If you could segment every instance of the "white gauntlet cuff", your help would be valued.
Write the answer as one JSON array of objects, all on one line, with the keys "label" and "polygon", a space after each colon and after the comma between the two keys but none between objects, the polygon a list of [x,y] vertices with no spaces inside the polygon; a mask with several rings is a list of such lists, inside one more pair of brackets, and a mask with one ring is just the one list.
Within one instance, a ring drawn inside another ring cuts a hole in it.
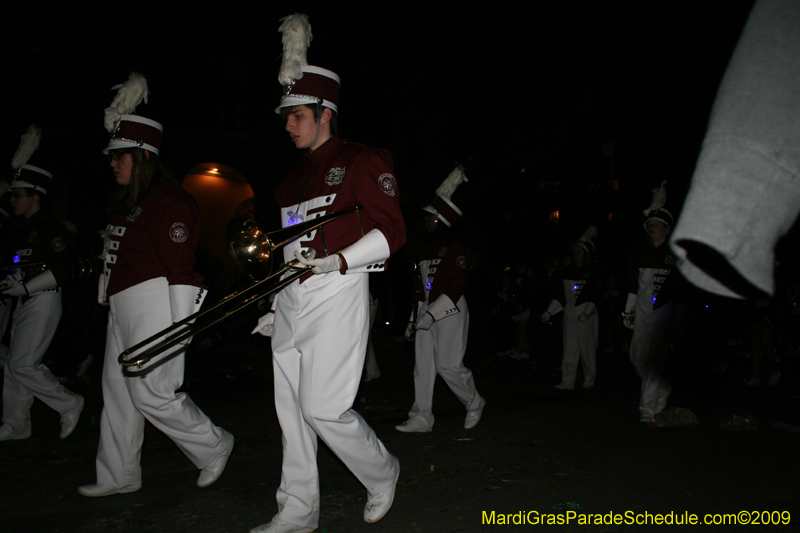
[{"label": "white gauntlet cuff", "polygon": [[457,307],[447,295],[442,294],[428,307],[427,312],[437,321],[443,318],[459,313],[460,311]]},{"label": "white gauntlet cuff", "polygon": [[563,307],[559,301],[555,299],[552,299],[546,311],[548,313],[552,316],[562,311]]},{"label": "white gauntlet cuff", "polygon": [[169,285],[169,293],[172,319],[173,323],[178,322],[191,315],[198,312],[207,294],[207,290],[201,288],[188,285]]},{"label": "white gauntlet cuff", "polygon": [[383,271],[385,262],[391,256],[388,242],[382,232],[377,229],[373,229],[356,242],[343,250],[340,254],[345,260],[347,264],[347,273],[369,272],[376,271]]}]

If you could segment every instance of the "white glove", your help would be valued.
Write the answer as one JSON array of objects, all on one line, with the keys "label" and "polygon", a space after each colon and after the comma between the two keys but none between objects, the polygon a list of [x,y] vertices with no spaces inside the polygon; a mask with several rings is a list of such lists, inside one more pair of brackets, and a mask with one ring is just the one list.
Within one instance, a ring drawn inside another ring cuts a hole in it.
[{"label": "white glove", "polygon": [[546,324],[550,324],[550,319],[551,315],[549,312],[545,312],[541,317],[541,319],[542,323]]},{"label": "white glove", "polygon": [[406,329],[404,336],[407,341],[411,341],[413,339],[414,335],[414,326],[413,322],[409,322]]},{"label": "white glove", "polygon": [[625,311],[623,314],[623,320],[624,326],[630,329],[634,329],[634,325],[633,321],[631,317],[635,310],[637,295],[632,293],[628,293],[627,301],[626,302]]},{"label": "white glove", "polygon": [[586,313],[582,313],[577,317],[580,322],[585,322],[589,319],[589,315]]},{"label": "white glove", "polygon": [[421,330],[429,330],[434,321],[433,316],[427,312],[420,316],[417,321],[416,329]]},{"label": "white glove", "polygon": [[259,318],[257,326],[251,331],[251,335],[252,334],[258,333],[264,336],[271,337],[274,331],[274,322],[275,314],[272,312],[270,312]]},{"label": "white glove", "polygon": [[304,257],[299,250],[295,250],[295,258],[302,264],[307,266],[311,266],[313,274],[321,274],[330,272],[339,271],[341,268],[340,258],[338,254],[333,254],[326,257],[308,259]]},{"label": "white glove", "polygon": [[24,296],[28,295],[28,291],[26,289],[24,284],[11,275],[8,275],[0,284],[0,290],[3,294],[11,296]]},{"label": "white glove", "polygon": [[[410,315],[407,327],[404,336],[407,341],[411,341],[414,340],[415,323],[414,322],[415,311],[413,309]],[[423,306],[423,303],[418,301],[416,304],[417,306],[416,313],[418,316]]]}]

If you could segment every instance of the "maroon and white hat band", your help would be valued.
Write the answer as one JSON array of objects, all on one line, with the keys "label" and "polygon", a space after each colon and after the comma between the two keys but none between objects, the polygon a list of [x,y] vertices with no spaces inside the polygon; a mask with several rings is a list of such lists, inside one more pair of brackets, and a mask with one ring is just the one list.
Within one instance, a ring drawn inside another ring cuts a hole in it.
[{"label": "maroon and white hat band", "polygon": [[107,154],[110,150],[129,148],[142,148],[158,155],[163,131],[162,125],[155,121],[140,116],[127,114],[121,116],[114,129],[108,146],[102,152]]},{"label": "maroon and white hat band", "polygon": [[340,78],[336,73],[320,67],[308,65],[301,65],[302,77],[296,79],[285,88],[285,93],[281,98],[280,103],[274,112],[279,113],[281,108],[299,105],[309,105],[318,103],[338,113],[338,98],[340,86]]},{"label": "maroon and white hat band", "polygon": [[574,243],[573,248],[577,246],[582,248],[589,254],[590,254],[594,253],[595,249],[594,244],[590,241],[581,241],[581,242]]},{"label": "maroon and white hat band", "polygon": [[645,221],[643,225],[646,230],[647,228],[647,222],[651,220],[656,220],[664,223],[667,227],[671,229],[674,225],[674,218],[670,212],[663,208],[661,208],[655,211],[654,211],[647,216]]},{"label": "maroon and white hat band", "polygon": [[427,206],[422,209],[425,211],[434,214],[440,220],[450,228],[464,213],[450,200],[442,196],[436,196],[434,200]]},{"label": "maroon and white hat band", "polygon": [[43,194],[47,194],[48,190],[52,184],[53,175],[49,172],[43,169],[31,165],[23,164],[16,172],[13,180],[9,186],[9,189],[20,188],[32,188]]}]

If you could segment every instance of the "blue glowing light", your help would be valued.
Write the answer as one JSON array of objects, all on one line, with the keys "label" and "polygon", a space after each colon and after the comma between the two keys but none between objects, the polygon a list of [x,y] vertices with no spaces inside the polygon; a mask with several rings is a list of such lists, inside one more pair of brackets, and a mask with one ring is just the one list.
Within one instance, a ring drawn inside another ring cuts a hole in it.
[{"label": "blue glowing light", "polygon": [[15,263],[19,263],[20,261],[19,255],[14,255],[12,259],[12,262]]},{"label": "blue glowing light", "polygon": [[292,212],[290,211],[287,213],[289,217],[287,223],[287,227],[295,225],[303,221],[305,216],[297,212]]}]

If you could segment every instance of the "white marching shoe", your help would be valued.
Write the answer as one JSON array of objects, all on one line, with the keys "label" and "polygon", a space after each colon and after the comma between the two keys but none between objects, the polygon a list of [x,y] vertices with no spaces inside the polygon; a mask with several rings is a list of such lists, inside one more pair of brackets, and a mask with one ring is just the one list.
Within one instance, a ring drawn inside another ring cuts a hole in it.
[{"label": "white marching shoe", "polygon": [[427,421],[421,416],[414,416],[402,424],[394,427],[396,430],[407,433],[418,432],[423,433],[432,431],[432,424]]},{"label": "white marching shoe", "polygon": [[128,493],[134,492],[140,490],[141,485],[133,485],[122,487],[117,487],[98,483],[96,484],[86,485],[78,487],[78,493],[87,497],[102,497],[110,495]]},{"label": "white marching shoe", "polygon": [[250,533],[312,533],[314,529],[287,523],[275,517],[271,522],[256,527],[250,530]]},{"label": "white marching shoe", "polygon": [[481,396],[480,402],[478,407],[474,409],[468,411],[465,419],[464,428],[467,429],[471,429],[475,427],[479,422],[486,404],[485,400]]},{"label": "white marching shoe", "polygon": [[67,438],[76,428],[80,418],[80,415],[86,402],[82,396],[78,396],[79,402],[77,406],[61,416],[61,424],[62,428],[60,434],[60,438],[63,439]]},{"label": "white marching shoe", "polygon": [[364,511],[364,520],[368,523],[374,523],[382,519],[389,511],[393,503],[400,471],[399,460],[394,458],[394,463],[396,467],[396,473],[392,485],[384,491],[376,495],[368,495],[368,499]]},{"label": "white marching shoe", "polygon": [[198,487],[204,488],[214,483],[222,474],[226,466],[229,457],[234,447],[234,439],[232,435],[230,443],[221,456],[217,458],[214,462],[202,469],[197,482]]},{"label": "white marching shoe", "polygon": [[31,436],[31,431],[29,428],[27,432],[20,433],[16,433],[10,425],[6,424],[0,426],[0,441],[13,440],[17,440],[26,439]]}]

